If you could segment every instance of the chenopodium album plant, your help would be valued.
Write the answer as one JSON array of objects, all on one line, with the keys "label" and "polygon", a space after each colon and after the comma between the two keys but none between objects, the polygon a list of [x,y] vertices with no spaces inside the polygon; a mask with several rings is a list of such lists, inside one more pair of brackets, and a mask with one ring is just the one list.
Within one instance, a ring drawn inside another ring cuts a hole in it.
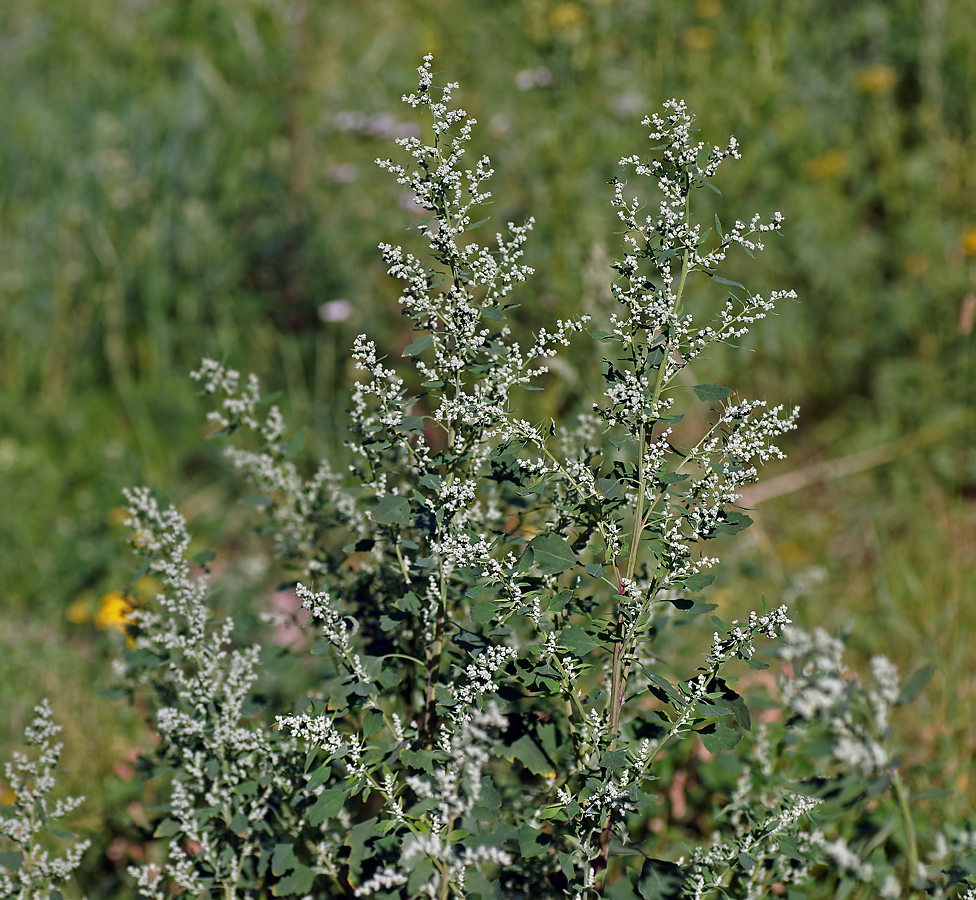
[{"label": "chenopodium album plant", "polygon": [[[690,114],[678,100],[644,121],[657,156],[620,161],[636,181],[656,186],[661,200],[649,215],[623,179],[614,182],[612,203],[623,225],[625,242],[611,290],[617,305],[600,331],[578,315],[519,342],[513,333],[514,293],[532,272],[520,260],[532,219],[483,246],[472,240],[474,209],[488,200],[489,159],[461,168],[474,121],[452,105],[453,84],[435,89],[429,56],[420,69],[420,88],[403,100],[431,118],[433,140],[401,139],[409,161],[378,160],[430,215],[415,226],[429,247],[426,260],[390,243],[380,247],[415,333],[398,370],[365,335],[352,351],[361,376],[352,398],[349,475],[324,462],[308,479],[299,474],[280,411],[261,397],[259,383],[208,359],[193,377],[220,402],[211,417],[223,434],[252,435],[260,449],[232,448],[229,459],[262,493],[278,553],[301,572],[296,591],[320,640],[313,650],[319,688],[267,722],[253,688],[266,659],[260,647],[235,644],[233,622],[214,618],[207,577],[193,574],[185,520],[143,488],[128,494],[133,545],[165,587],[154,607],[133,612],[135,647],[118,666],[124,682],[156,691],[157,767],[171,778],[168,810],[155,835],[170,839],[167,859],[132,870],[146,897],[185,895],[414,898],[757,896],[809,883],[814,865],[858,850],[828,842],[810,823],[819,798],[774,768],[772,746],[790,756],[790,743],[761,733],[737,763],[742,775],[710,844],[666,860],[649,823],[660,809],[658,778],[684,740],[699,741],[710,755],[733,752],[753,722],[727,668],[766,668],[754,655],[759,638],[778,640],[790,621],[785,607],[760,609],[718,629],[697,660],[662,658],[660,636],[674,622],[715,609],[697,596],[713,579],[705,542],[751,524],[737,501],[798,415],[688,378],[689,365],[709,349],[738,339],[790,292],[755,296],[715,273],[735,245],[751,255],[780,224],[780,214],[705,230],[692,218],[692,201],[738,146],[708,147],[694,139]],[[570,427],[552,420],[534,424],[516,413],[526,394],[544,385],[549,362],[572,343],[578,355],[594,352],[602,354],[603,394]],[[689,278],[716,281],[724,298],[706,323],[688,307]],[[688,437],[678,424],[689,405],[712,413],[704,433]],[[916,861],[899,883],[909,885],[919,874]],[[802,692],[789,697],[803,723]]]}]

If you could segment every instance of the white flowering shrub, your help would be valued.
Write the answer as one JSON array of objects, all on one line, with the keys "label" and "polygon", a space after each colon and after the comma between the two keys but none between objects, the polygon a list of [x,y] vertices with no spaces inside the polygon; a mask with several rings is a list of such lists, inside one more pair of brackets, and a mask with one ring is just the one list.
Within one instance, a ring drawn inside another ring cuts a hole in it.
[{"label": "white flowering shrub", "polygon": [[27,746],[36,749],[14,753],[12,761],[4,764],[4,778],[9,793],[4,795],[0,812],[0,898],[17,898],[21,900],[60,900],[62,887],[67,883],[91,843],[86,840],[76,840],[62,852],[58,845],[73,836],[53,827],[80,805],[85,798],[69,797],[52,801],[50,795],[55,786],[55,775],[63,748],[61,743],[53,740],[62,728],[54,723],[50,704],[46,699],[35,707],[34,716],[24,735]]},{"label": "white flowering shrub", "polygon": [[[696,658],[667,656],[671,628],[717,608],[701,599],[717,562],[705,542],[749,527],[739,497],[797,420],[797,411],[741,398],[725,386],[693,383],[690,366],[701,354],[739,339],[791,292],[753,293],[717,274],[726,254],[737,247],[751,255],[782,225],[779,213],[704,229],[694,218],[694,198],[739,146],[707,146],[695,139],[687,107],[676,100],[645,121],[655,156],[625,158],[610,199],[623,227],[623,247],[611,288],[615,306],[598,329],[581,314],[531,336],[518,333],[517,298],[532,271],[520,261],[533,223],[510,224],[485,246],[474,240],[476,209],[489,200],[490,161],[463,166],[474,121],[452,104],[456,84],[435,87],[429,57],[406,103],[430,119],[433,137],[401,139],[406,161],[378,160],[427,213],[414,227],[424,251],[379,245],[415,337],[394,361],[363,334],[353,347],[360,378],[352,398],[348,473],[324,462],[307,478],[293,460],[298,443],[254,380],[207,359],[193,376],[218,405],[210,417],[223,434],[243,439],[227,457],[263,496],[277,552],[298,574],[318,689],[280,709],[261,709],[253,687],[267,659],[260,647],[239,645],[231,619],[217,620],[207,577],[193,572],[186,522],[142,488],[128,494],[132,543],[164,587],[154,606],[132,612],[132,647],[118,667],[122,683],[155,696],[156,770],[168,774],[168,808],[155,829],[169,851],[131,873],[144,896],[426,898],[631,898],[815,896],[827,885],[841,896],[948,895],[970,881],[968,832],[944,838],[931,862],[921,861],[904,786],[888,746],[891,709],[908,699],[888,661],[874,663],[875,687],[863,688],[849,675],[830,639],[791,630],[787,607],[765,605],[717,629]],[[574,422],[531,422],[518,412],[530,390],[545,389],[551,360],[568,349],[578,357],[602,356],[603,391]],[[690,747],[725,771],[701,802],[704,834],[673,834],[655,825]],[[793,675],[782,683],[780,722],[756,727],[734,677],[767,669],[756,653],[763,641],[783,647]],[[869,797],[894,797],[895,820],[872,834],[858,833]],[[711,316],[688,302],[689,279],[714,282],[718,302]],[[680,422],[689,407],[709,423],[696,435]]]}]

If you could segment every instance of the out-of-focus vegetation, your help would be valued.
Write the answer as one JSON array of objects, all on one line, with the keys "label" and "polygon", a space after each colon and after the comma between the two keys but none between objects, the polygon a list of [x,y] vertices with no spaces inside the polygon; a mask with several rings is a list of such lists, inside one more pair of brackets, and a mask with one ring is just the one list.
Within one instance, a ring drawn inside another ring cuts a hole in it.
[{"label": "out-of-focus vegetation", "polygon": [[[11,0],[0,8],[0,619],[0,715],[16,727],[45,692],[60,719],[88,720],[65,733],[76,745],[73,793],[104,785],[86,824],[97,831],[105,807],[121,808],[132,768],[119,734],[134,748],[146,739],[123,711],[92,703],[81,687],[108,681],[106,658],[123,636],[111,626],[113,591],[127,586],[129,568],[117,509],[122,485],[153,482],[179,503],[201,536],[235,487],[202,437],[202,412],[185,375],[205,355],[219,356],[281,390],[293,423],[311,422],[309,450],[341,455],[351,339],[366,328],[386,347],[410,341],[374,245],[399,238],[417,216],[373,164],[405,130],[397,103],[424,51],[465,86],[461,101],[482,122],[475,141],[495,166],[493,224],[536,217],[526,259],[538,272],[519,297],[526,329],[582,305],[599,319],[616,247],[607,183],[643,133],[638,120],[670,96],[683,96],[707,124],[706,141],[735,133],[749,153],[720,183],[715,212],[782,209],[788,222],[763,256],[769,287],[795,287],[802,299],[757,332],[745,371],[718,357],[702,381],[734,378],[757,394],[800,403],[803,423],[776,495],[758,506],[757,526],[723,571],[718,594],[734,615],[759,594],[792,596],[799,621],[839,628],[856,619],[865,655],[883,648],[908,669],[933,659],[938,665],[914,739],[934,785],[950,787],[963,813],[976,795],[971,775],[976,720],[973,585],[976,578],[974,314],[976,307],[976,22],[965,0],[836,3],[619,0],[508,0],[463,4],[439,0],[367,0],[343,4],[308,0]],[[599,370],[596,357],[558,375],[530,413],[535,417],[572,407],[576,384]],[[138,849],[135,826],[116,816],[102,832],[102,849],[120,869]],[[238,545],[223,548],[223,564],[260,574],[262,557],[241,510]],[[91,864],[89,891],[111,884],[111,864]]]}]

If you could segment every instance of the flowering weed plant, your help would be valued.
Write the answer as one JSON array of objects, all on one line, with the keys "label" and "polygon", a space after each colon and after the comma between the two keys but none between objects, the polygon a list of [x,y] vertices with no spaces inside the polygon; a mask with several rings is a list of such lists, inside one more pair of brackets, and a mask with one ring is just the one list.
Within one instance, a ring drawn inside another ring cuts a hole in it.
[{"label": "flowering weed plant", "polygon": [[[413,227],[421,249],[379,245],[414,337],[395,361],[363,334],[352,351],[360,374],[351,409],[348,473],[325,462],[305,477],[294,460],[300,444],[255,380],[208,359],[193,376],[217,404],[209,418],[234,443],[227,458],[261,494],[278,554],[308,615],[317,688],[277,709],[263,709],[253,686],[275,652],[238,644],[232,620],[216,618],[207,575],[194,570],[186,521],[143,488],[128,493],[132,544],[163,588],[155,603],[129,612],[132,645],[117,668],[122,683],[155,696],[156,770],[168,780],[169,801],[154,835],[169,842],[166,856],[131,871],[141,893],[158,900],[174,895],[419,898],[616,898],[810,896],[831,872],[840,895],[947,895],[972,876],[958,861],[972,848],[970,832],[943,841],[941,862],[923,864],[896,761],[887,750],[889,712],[908,697],[887,661],[875,663],[876,688],[862,690],[818,637],[792,630],[787,608],[765,604],[728,624],[713,614],[714,633],[695,659],[666,657],[672,628],[717,609],[700,596],[715,577],[707,542],[752,524],[739,498],[797,421],[797,411],[741,398],[727,386],[695,383],[691,366],[704,353],[737,340],[792,292],[753,293],[717,273],[730,250],[756,253],[783,222],[779,213],[706,228],[694,218],[694,199],[739,146],[707,146],[696,139],[691,113],[677,100],[645,120],[653,155],[626,157],[610,194],[624,234],[603,328],[582,315],[519,336],[517,300],[531,271],[520,259],[534,222],[510,223],[483,246],[474,239],[492,170],[486,157],[464,168],[474,121],[453,105],[454,83],[436,87],[428,56],[405,103],[429,119],[433,137],[400,139],[403,161],[378,160],[426,213]],[[529,394],[548,385],[550,362],[567,349],[601,359],[602,390],[573,422],[531,421],[519,412]],[[725,770],[705,804],[707,836],[679,838],[654,826],[688,744]],[[756,653],[763,641],[786,647],[794,676],[783,683],[779,724],[756,727],[735,678],[767,669]],[[893,795],[896,817],[882,838],[854,839],[865,796],[848,788],[870,777],[874,798]],[[710,315],[689,303],[690,281],[711,282],[719,300]],[[695,435],[680,423],[689,409],[709,424]],[[803,749],[825,760],[804,770],[794,758]],[[905,861],[893,859],[889,837],[904,835]]]}]

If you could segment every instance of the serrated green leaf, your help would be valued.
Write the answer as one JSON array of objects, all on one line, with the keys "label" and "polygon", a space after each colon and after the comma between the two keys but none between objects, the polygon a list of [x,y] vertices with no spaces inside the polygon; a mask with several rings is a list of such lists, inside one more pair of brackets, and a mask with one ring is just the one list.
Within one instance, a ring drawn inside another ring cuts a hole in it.
[{"label": "serrated green leaf", "polygon": [[391,494],[387,494],[382,498],[377,506],[372,510],[371,515],[374,521],[383,525],[406,525],[410,519],[410,504],[407,498]]},{"label": "serrated green leaf", "polygon": [[558,574],[577,564],[577,557],[566,540],[557,534],[546,534],[538,536],[531,541],[529,546],[532,550],[534,562],[544,574],[551,575]]},{"label": "serrated green leaf", "polygon": [[707,402],[725,399],[731,395],[731,389],[723,386],[712,384],[700,384],[693,386],[693,390],[700,400]]},{"label": "serrated green leaf", "polygon": [[315,826],[320,825],[324,820],[334,818],[339,815],[347,799],[347,793],[340,789],[326,789],[319,794],[314,805],[309,809],[309,820]]},{"label": "serrated green leaf", "polygon": [[715,574],[711,573],[696,573],[684,578],[682,582],[684,589],[695,594],[708,586],[715,580]]},{"label": "serrated green leaf", "polygon": [[485,600],[481,600],[476,603],[472,609],[471,614],[473,620],[480,624],[484,624],[490,621],[494,616],[496,605],[495,601]]},{"label": "serrated green leaf", "polygon": [[513,761],[517,761],[534,774],[549,777],[554,777],[556,773],[552,765],[534,739],[529,734],[524,734],[513,744],[506,748],[505,757]]},{"label": "serrated green leaf", "polygon": [[580,657],[584,656],[601,645],[577,624],[573,624],[561,631],[558,644],[570,650],[576,655]]},{"label": "serrated green leaf", "polygon": [[519,846],[522,857],[528,859],[545,856],[548,852],[549,845],[552,841],[552,835],[542,832],[525,823],[519,831]]},{"label": "serrated green leaf", "polygon": [[277,882],[271,889],[273,895],[277,897],[283,897],[291,895],[307,895],[311,889],[315,875],[312,869],[300,863],[296,862],[289,874]]}]

